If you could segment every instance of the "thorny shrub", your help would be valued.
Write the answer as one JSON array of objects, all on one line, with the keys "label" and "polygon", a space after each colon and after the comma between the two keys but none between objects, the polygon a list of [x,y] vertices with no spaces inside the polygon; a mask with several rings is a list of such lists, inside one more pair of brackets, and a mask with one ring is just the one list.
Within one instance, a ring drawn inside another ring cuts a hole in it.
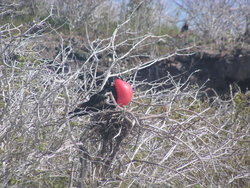
[{"label": "thorny shrub", "polygon": [[[85,61],[74,62],[77,68],[73,70],[57,72],[46,65],[47,61],[41,58],[42,51],[34,40],[44,36],[33,34],[23,36],[18,27],[11,25],[1,26],[0,93],[0,186],[34,187],[38,186],[55,187],[96,186],[105,187],[133,187],[137,186],[146,187],[183,187],[187,186],[208,187],[230,186],[235,187],[243,187],[249,185],[249,171],[250,167],[249,148],[249,109],[249,94],[238,93],[226,101],[217,97],[213,99],[199,97],[202,88],[189,85],[189,80],[181,84],[170,75],[166,76],[165,81],[150,83],[143,81],[137,81],[134,76],[138,70],[151,65],[160,60],[179,54],[181,50],[158,58],[154,57],[147,61],[130,64],[129,59],[138,55],[141,49],[153,44],[152,40],[160,38],[150,35],[132,38],[129,32],[126,37],[126,33],[119,33],[120,26],[116,29],[111,38],[89,42],[89,47],[92,51]],[[119,108],[115,111],[101,112],[92,116],[69,118],[68,112],[76,107],[79,102],[86,100],[89,96],[102,88],[109,77],[118,75],[128,78],[134,89],[134,97],[132,103],[124,109]],[[62,65],[68,61],[71,45],[61,49],[59,54],[62,58],[58,64]],[[111,53],[111,61],[107,62],[105,67],[97,55]],[[77,78],[82,72],[86,76],[83,82]],[[100,68],[104,73],[101,77],[96,75]],[[122,53],[117,54],[117,49],[123,49]],[[164,89],[163,85],[173,86]],[[52,65],[57,64],[54,58]],[[95,84],[101,79],[100,85]]]}]

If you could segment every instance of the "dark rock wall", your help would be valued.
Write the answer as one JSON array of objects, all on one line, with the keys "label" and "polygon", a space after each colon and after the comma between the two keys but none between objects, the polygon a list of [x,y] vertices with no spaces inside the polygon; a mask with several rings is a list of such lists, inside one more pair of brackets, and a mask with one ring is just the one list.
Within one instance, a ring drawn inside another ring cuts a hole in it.
[{"label": "dark rock wall", "polygon": [[187,79],[190,74],[197,70],[201,70],[191,76],[190,82],[194,84],[202,85],[208,80],[209,80],[206,85],[206,88],[212,88],[219,94],[223,94],[229,91],[229,84],[236,84],[240,87],[243,92],[250,88],[250,51],[236,50],[232,52],[224,55],[218,54],[211,54],[204,52],[198,52],[192,55],[188,56],[177,56],[171,59],[160,61],[151,66],[141,70],[138,73],[138,80],[155,81],[165,77],[169,73],[177,79],[183,80],[183,82]]}]

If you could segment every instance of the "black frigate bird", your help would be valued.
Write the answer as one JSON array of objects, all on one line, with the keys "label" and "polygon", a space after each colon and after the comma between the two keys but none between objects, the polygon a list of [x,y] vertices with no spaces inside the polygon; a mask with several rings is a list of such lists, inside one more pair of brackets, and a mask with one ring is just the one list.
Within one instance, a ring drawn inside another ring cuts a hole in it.
[{"label": "black frigate bird", "polygon": [[112,93],[114,99],[118,105],[123,106],[127,105],[131,100],[132,98],[133,90],[132,92],[132,87],[126,82],[118,78],[116,80],[115,78],[113,85],[109,82],[104,86],[103,90],[97,93],[90,97],[90,99],[86,102],[81,103],[76,109],[69,113],[71,119],[72,118],[76,116],[81,116],[88,115],[94,112],[98,112],[103,110],[106,109],[113,109],[117,107],[115,106],[117,105],[108,103],[108,94]]},{"label": "black frigate bird", "polygon": [[185,21],[185,22],[181,29],[181,33],[188,31],[189,27],[187,21]]}]

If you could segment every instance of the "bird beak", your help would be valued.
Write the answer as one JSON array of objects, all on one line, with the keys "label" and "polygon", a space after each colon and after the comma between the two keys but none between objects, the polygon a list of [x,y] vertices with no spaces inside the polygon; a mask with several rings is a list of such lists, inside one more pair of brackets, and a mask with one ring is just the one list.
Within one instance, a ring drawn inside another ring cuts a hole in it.
[{"label": "bird beak", "polygon": [[[108,92],[105,94],[108,98],[108,100],[111,99],[112,103],[116,105],[117,107],[117,104],[113,95],[112,92]],[[107,102],[108,102],[108,101],[107,100]]]}]

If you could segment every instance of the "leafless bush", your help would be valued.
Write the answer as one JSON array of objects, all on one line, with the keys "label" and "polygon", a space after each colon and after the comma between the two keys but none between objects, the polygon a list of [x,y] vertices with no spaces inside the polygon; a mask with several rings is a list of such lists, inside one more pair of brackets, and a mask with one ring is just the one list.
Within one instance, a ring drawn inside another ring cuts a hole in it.
[{"label": "leafless bush", "polygon": [[[70,1],[65,0],[61,1],[55,1],[54,3],[56,14],[56,16],[63,18],[63,17],[67,19],[67,21],[72,27],[83,26],[85,22],[95,22],[96,20],[95,15],[100,15],[104,10],[105,4],[107,4],[107,0],[103,1],[98,0],[84,1]],[[100,18],[101,17],[97,18],[100,19]]]},{"label": "leafless bush", "polygon": [[225,47],[227,43],[233,44],[234,47],[236,44],[243,35],[248,31],[249,19],[249,12],[250,8],[249,1],[228,0],[224,1],[225,0],[213,1],[198,1],[182,0],[180,1],[176,1],[181,8],[186,12],[190,24],[195,32],[200,34],[202,37],[208,41],[212,39],[217,45]]},{"label": "leafless bush", "polygon": [[[149,57],[146,61],[130,62],[139,56],[142,48],[149,49],[160,37],[149,34],[138,37],[134,37],[133,33],[125,32],[121,28],[131,20],[127,20],[114,31],[113,35],[109,38],[90,41],[88,45],[90,52],[85,62],[74,62],[78,68],[67,73],[63,72],[59,74],[46,66],[45,61],[41,60],[42,49],[34,47],[39,46],[36,33],[28,35],[23,35],[18,27],[13,25],[6,25],[1,27],[0,110],[0,138],[1,142],[0,157],[1,170],[0,174],[1,186],[8,186],[35,187],[39,185],[50,186],[60,185],[71,187],[86,185],[104,187],[162,186],[179,187],[196,185],[206,187],[210,185],[214,187],[223,186],[246,186],[249,179],[249,100],[247,95],[241,95],[228,101],[223,101],[217,98],[212,101],[199,98],[201,88],[189,85],[189,78],[185,83],[181,83],[168,74],[164,81],[152,83],[137,82],[134,76],[138,70],[149,66],[160,60],[179,54],[187,49],[179,50],[161,57],[152,57],[152,54],[143,54]],[[118,75],[128,78],[134,89],[134,98],[130,106],[110,112],[102,112],[92,117],[87,116],[70,119],[68,113],[81,101],[85,100],[91,95],[102,89],[109,77]],[[70,43],[67,51],[63,46],[59,53],[62,65],[68,61],[71,48]],[[90,75],[92,79],[86,79],[83,83],[77,79],[80,72]],[[102,62],[98,55],[110,53],[111,61]],[[164,84],[169,84],[173,87],[159,90]],[[100,70],[104,73],[98,77],[96,72]],[[97,80],[101,80],[101,85],[96,85]],[[78,92],[81,86],[82,92]],[[62,47],[64,41],[62,37]]]}]

